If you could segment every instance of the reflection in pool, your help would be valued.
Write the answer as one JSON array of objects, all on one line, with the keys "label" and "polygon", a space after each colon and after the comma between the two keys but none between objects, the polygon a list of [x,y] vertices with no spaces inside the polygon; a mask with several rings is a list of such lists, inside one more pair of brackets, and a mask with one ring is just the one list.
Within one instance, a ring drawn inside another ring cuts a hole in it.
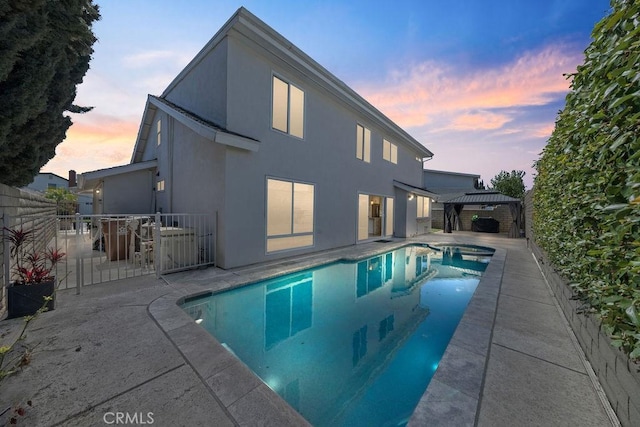
[{"label": "reflection in pool", "polygon": [[406,423],[426,388],[490,258],[485,251],[482,255],[467,255],[459,251],[439,250],[425,246],[409,246],[354,263],[335,263],[187,302],[182,306],[187,312],[256,373],[267,384],[314,425],[347,425],[352,426],[401,425]]}]

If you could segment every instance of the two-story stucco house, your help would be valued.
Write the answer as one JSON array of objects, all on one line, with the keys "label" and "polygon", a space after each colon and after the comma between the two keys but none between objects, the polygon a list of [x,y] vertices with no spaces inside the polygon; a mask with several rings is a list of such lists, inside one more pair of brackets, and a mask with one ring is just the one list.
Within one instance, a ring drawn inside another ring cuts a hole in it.
[{"label": "two-story stucco house", "polygon": [[[130,165],[82,174],[85,187],[101,188],[101,201],[119,199],[117,210],[135,212],[155,211],[172,212],[217,213],[216,240],[217,265],[226,268],[355,244],[391,236],[405,237],[424,232],[424,227],[418,227],[418,217],[430,217],[427,209],[418,214],[419,202],[432,195],[423,189],[422,159],[434,156],[430,151],[332,74],[244,8],[240,8],[160,95],[148,97]],[[125,200],[110,193],[109,185],[128,195]]]}]

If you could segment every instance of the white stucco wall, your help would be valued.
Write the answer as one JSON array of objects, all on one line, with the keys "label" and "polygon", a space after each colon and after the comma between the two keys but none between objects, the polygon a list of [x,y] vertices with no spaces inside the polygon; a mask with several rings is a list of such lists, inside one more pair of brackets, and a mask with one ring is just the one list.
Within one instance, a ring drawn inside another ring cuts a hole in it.
[{"label": "white stucco wall", "polygon": [[135,214],[148,213],[152,211],[152,200],[153,172],[148,170],[143,170],[109,177],[105,178],[101,193],[102,203],[102,212],[97,213],[112,214]]},{"label": "white stucco wall", "polygon": [[215,48],[204,57],[197,67],[193,68],[178,84],[175,88],[166,94],[166,99],[187,110],[195,113],[201,117],[223,127],[226,125],[226,114],[227,92],[226,88],[227,70],[226,64],[227,48],[227,40],[225,37]]},{"label": "white stucco wall", "polygon": [[[259,141],[259,149],[256,153],[207,141],[188,130],[174,120],[163,120],[163,141],[157,153],[159,179],[166,178],[166,191],[157,194],[157,207],[164,212],[218,212],[218,265],[228,268],[294,255],[349,245],[357,242],[358,193],[389,197],[396,197],[393,179],[419,188],[422,184],[422,163],[415,158],[422,153],[403,144],[400,136],[371,117],[363,114],[313,81],[309,72],[303,73],[237,33],[231,32],[189,72],[174,84],[166,94],[166,99],[201,117],[214,122],[230,131]],[[266,181],[268,177],[315,184],[314,247],[266,254]],[[303,90],[305,94],[305,136],[301,139],[271,129],[272,78],[274,74]],[[406,193],[403,199],[394,199],[395,209],[404,216],[394,215],[396,233],[400,236],[415,234],[415,206],[402,210],[406,202]],[[356,124],[361,124],[371,130],[371,163],[366,163],[356,158]],[[398,147],[398,164],[393,164],[383,159],[383,137]]]},{"label": "white stucco wall", "polygon": [[[370,120],[359,116],[356,112],[284,63],[270,60],[268,56],[230,37],[228,45],[228,112],[227,127],[231,130],[257,139],[261,142],[259,151],[254,153],[228,149],[227,161],[226,204],[223,216],[227,235],[226,246],[227,267],[348,245],[356,243],[358,193],[395,197],[393,179],[415,186],[422,186],[422,163],[415,160],[417,153],[408,149]],[[266,254],[265,232],[266,228],[265,189],[267,176],[315,184],[315,247],[278,253]],[[274,73],[305,91],[305,137],[301,139],[271,129],[271,80]],[[356,158],[356,126],[357,122],[371,129],[371,163],[366,163]],[[383,136],[398,146],[398,165],[382,159],[382,142]],[[413,226],[415,229],[415,206],[408,213],[413,212]],[[405,202],[396,199],[396,206]]]}]

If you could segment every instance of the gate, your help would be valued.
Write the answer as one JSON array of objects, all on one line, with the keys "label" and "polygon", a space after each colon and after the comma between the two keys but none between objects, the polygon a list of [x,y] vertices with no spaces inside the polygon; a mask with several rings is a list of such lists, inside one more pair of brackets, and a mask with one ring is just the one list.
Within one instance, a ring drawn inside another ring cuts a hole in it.
[{"label": "gate", "polygon": [[[134,277],[154,274],[158,277],[163,274],[215,264],[216,214],[163,214],[157,213],[136,215],[63,215],[35,218],[5,218],[5,224],[14,229],[35,230],[26,246],[30,250],[41,251],[48,248],[57,249],[65,253],[63,260],[57,264],[54,272],[58,282],[58,289],[75,289],[78,294],[83,286]],[[5,248],[5,285],[9,285],[12,267],[9,257],[9,242],[3,238]]]}]

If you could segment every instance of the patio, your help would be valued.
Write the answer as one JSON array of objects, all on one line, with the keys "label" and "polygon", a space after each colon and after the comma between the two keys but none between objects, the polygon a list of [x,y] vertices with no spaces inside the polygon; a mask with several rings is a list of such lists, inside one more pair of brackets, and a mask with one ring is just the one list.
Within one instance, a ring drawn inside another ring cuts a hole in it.
[{"label": "patio", "polygon": [[[19,417],[18,425],[99,425],[122,413],[149,423],[149,413],[155,425],[302,425],[306,423],[229,353],[219,351],[220,345],[182,313],[174,303],[179,296],[231,287],[270,275],[303,268],[341,258],[361,257],[390,250],[412,241],[469,243],[494,247],[497,251],[436,373],[409,425],[581,425],[588,426],[619,425],[549,290],[524,239],[509,239],[504,236],[459,232],[453,235],[440,233],[389,243],[370,243],[272,263],[226,271],[212,268],[172,274],[159,281],[153,276],[143,276],[87,287],[80,296],[72,290],[59,292],[56,310],[41,316],[30,327],[26,343],[37,346],[30,364],[21,372],[3,381],[0,391],[0,411],[5,411],[0,420],[5,423],[17,403],[26,408],[25,417]],[[0,322],[3,342],[22,325],[20,318]],[[30,399],[33,407],[24,405]]]}]

